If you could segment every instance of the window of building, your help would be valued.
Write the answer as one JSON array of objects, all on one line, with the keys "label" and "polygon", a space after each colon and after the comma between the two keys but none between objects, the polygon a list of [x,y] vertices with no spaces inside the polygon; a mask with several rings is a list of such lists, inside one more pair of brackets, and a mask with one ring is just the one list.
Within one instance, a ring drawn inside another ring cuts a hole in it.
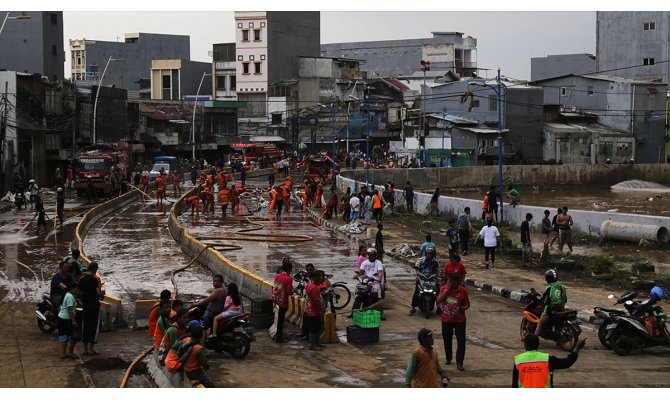
[{"label": "window of building", "polygon": [[488,99],[489,101],[489,111],[497,111],[497,96],[495,95],[489,95]]},{"label": "window of building", "polygon": [[242,73],[245,74],[249,74],[249,64],[248,62],[244,62],[243,64],[242,62]]},{"label": "window of building", "polygon": [[249,60],[253,61],[255,60],[255,56],[253,55],[249,55]]},{"label": "window of building", "polygon": [[230,78],[230,89],[231,91],[235,91],[236,89],[236,77],[235,75],[231,75]]},{"label": "window of building", "polygon": [[271,116],[271,124],[274,125],[281,125],[282,123],[282,114],[280,113],[272,113]]},{"label": "window of building", "polygon": [[237,27],[241,29],[243,26],[243,24],[242,23],[238,23],[237,26]]},{"label": "window of building", "polygon": [[474,100],[473,103],[473,107],[475,108],[479,108],[480,104],[480,101],[478,100]]},{"label": "window of building", "polygon": [[566,87],[561,87],[560,90],[560,95],[562,96],[566,96],[567,94],[567,92]]},{"label": "window of building", "polygon": [[260,55],[260,60],[265,60],[266,59],[265,55]]},{"label": "window of building", "polygon": [[255,64],[254,62],[254,73],[257,74],[261,74],[261,64],[260,62],[256,62]]},{"label": "window of building", "polygon": [[594,87],[592,86],[587,86],[587,95],[589,96],[593,96],[594,94]]},{"label": "window of building", "polygon": [[657,94],[657,90],[653,88],[649,88],[648,90],[647,88],[648,98],[653,99],[654,99],[656,94]]},{"label": "window of building", "polygon": [[217,90],[225,90],[226,87],[225,86],[226,77],[224,76],[217,76],[216,79],[216,86]]},{"label": "window of building", "polygon": [[261,33],[260,29],[255,29],[254,32],[254,41],[261,41]]},{"label": "window of building", "polygon": [[655,22],[645,22],[643,25],[643,29],[646,31],[651,31],[655,30]]},{"label": "window of building", "polygon": [[643,61],[643,65],[654,65],[655,63],[655,59],[653,58],[644,58]]},{"label": "window of building", "polygon": [[260,22],[260,27],[263,28],[265,27],[265,22]]},{"label": "window of building", "polygon": [[53,25],[57,25],[58,23],[58,18],[56,13],[52,13],[51,15],[50,13],[50,18],[52,26]]},{"label": "window of building", "polygon": [[249,22],[249,28],[253,28],[254,26],[254,22]]},{"label": "window of building", "polygon": [[242,41],[249,41],[249,30],[242,30]]},{"label": "window of building", "polygon": [[165,89],[170,89],[171,87],[171,80],[169,75],[166,75],[162,76],[162,88]]}]

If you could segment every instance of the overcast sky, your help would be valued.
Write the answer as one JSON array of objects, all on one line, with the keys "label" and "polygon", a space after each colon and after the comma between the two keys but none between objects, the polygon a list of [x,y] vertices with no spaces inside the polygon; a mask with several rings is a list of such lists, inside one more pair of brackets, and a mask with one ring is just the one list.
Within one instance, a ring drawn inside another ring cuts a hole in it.
[{"label": "overcast sky", "polygon": [[[490,68],[491,77],[498,65],[503,69],[501,74],[520,79],[530,79],[530,58],[563,53],[595,53],[595,12],[521,12],[517,11],[499,12],[427,12],[405,12],[399,11],[375,12],[321,11],[321,43],[431,37],[431,31],[459,31],[478,39],[478,62],[480,68]],[[190,35],[191,59],[195,61],[212,61],[208,55],[213,43],[234,42],[234,26],[233,12],[224,11],[118,12],[106,12],[64,11],[64,35],[66,54],[66,76],[69,76],[69,39],[124,41],[124,33],[139,32]]]}]

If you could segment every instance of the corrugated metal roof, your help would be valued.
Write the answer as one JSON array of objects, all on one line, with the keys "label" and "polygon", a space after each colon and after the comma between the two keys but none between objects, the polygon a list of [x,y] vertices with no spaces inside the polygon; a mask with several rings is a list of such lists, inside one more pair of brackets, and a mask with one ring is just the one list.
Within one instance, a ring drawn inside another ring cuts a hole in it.
[{"label": "corrugated metal roof", "polygon": [[250,138],[250,142],[281,142],[285,141],[285,139],[279,136],[253,136]]},{"label": "corrugated metal roof", "polygon": [[[499,130],[495,129],[480,128],[464,127],[458,127],[459,129],[469,131],[474,133],[483,134],[497,134]],[[505,133],[509,132],[509,129],[502,129],[500,132]]]},{"label": "corrugated metal roof", "polygon": [[473,120],[462,117],[456,115],[446,114],[430,114],[427,116],[440,120],[444,120],[457,124],[476,124],[480,123],[477,120]]}]

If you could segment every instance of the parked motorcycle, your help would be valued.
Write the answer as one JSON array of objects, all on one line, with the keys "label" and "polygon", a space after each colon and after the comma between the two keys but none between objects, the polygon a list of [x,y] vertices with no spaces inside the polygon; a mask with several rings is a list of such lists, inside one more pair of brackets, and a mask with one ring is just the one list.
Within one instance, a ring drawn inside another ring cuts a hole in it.
[{"label": "parked motorcycle", "polygon": [[251,342],[256,340],[250,321],[250,313],[245,313],[226,318],[221,321],[217,327],[216,337],[210,337],[206,339],[205,347],[218,353],[225,352],[229,353],[232,357],[240,359],[246,357],[250,350],[250,346]]},{"label": "parked motorcycle", "polygon": [[419,296],[419,301],[418,306],[421,312],[423,312],[426,318],[430,318],[431,313],[435,306],[436,302],[438,285],[437,284],[437,275],[435,274],[428,276],[421,273],[417,273],[417,285]]},{"label": "parked motorcycle", "polygon": [[[614,321],[606,326],[606,339],[616,353],[622,356],[629,354],[634,349],[663,345],[670,345],[670,333],[667,327],[667,317],[662,308],[656,304],[659,300],[668,298],[662,288],[656,286],[651,289],[649,299],[639,303],[638,308],[638,313],[635,315],[621,315],[615,316]],[[627,300],[624,304],[630,307],[635,305],[632,300]]]},{"label": "parked motorcycle", "polygon": [[374,290],[375,283],[377,280],[363,275],[355,278],[359,281],[355,288],[354,302],[351,310],[356,310],[368,307],[378,301],[378,297],[376,292]]},{"label": "parked motorcycle", "polygon": [[35,312],[38,327],[43,333],[50,334],[57,328],[57,321],[58,307],[52,301],[49,293],[44,293],[42,296],[42,302],[37,304],[37,309]]},{"label": "parked motorcycle", "polygon": [[26,200],[25,193],[21,190],[14,192],[14,202],[18,210],[21,210],[22,207],[25,207],[26,203]]},{"label": "parked motorcycle", "polygon": [[[611,293],[608,295],[608,299],[617,299],[614,305],[623,304],[627,311],[617,309],[608,309],[600,307],[594,307],[594,314],[596,318],[594,322],[595,324],[599,324],[598,335],[599,341],[607,348],[611,348],[610,342],[608,339],[608,327],[616,321],[619,316],[626,315],[626,311],[629,315],[637,315],[641,312],[638,301],[632,301],[641,293],[638,291],[631,291],[619,297]],[[609,330],[612,331],[613,327]]]},{"label": "parked motorcycle", "polygon": [[[563,349],[567,351],[572,351],[576,346],[581,332],[581,328],[577,316],[577,311],[573,310],[567,310],[560,312],[553,312],[548,320],[543,325],[539,336],[545,339],[554,341]],[[523,311],[523,316],[520,327],[520,334],[522,339],[526,337],[529,333],[534,333],[543,311],[544,305],[541,301],[542,295],[531,288],[530,293],[526,293],[526,304]]]}]

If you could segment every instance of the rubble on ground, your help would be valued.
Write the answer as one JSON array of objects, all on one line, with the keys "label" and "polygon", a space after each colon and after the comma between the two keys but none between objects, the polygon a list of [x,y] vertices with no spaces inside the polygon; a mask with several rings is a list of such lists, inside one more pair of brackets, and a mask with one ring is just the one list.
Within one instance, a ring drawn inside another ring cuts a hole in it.
[{"label": "rubble on ground", "polygon": [[399,246],[392,248],[390,252],[391,254],[406,257],[413,257],[417,256],[420,252],[420,246],[416,245],[409,245],[404,243]]},{"label": "rubble on ground", "polygon": [[338,230],[340,232],[352,234],[359,234],[365,232],[365,228],[361,223],[357,222],[352,222],[339,227]]}]

